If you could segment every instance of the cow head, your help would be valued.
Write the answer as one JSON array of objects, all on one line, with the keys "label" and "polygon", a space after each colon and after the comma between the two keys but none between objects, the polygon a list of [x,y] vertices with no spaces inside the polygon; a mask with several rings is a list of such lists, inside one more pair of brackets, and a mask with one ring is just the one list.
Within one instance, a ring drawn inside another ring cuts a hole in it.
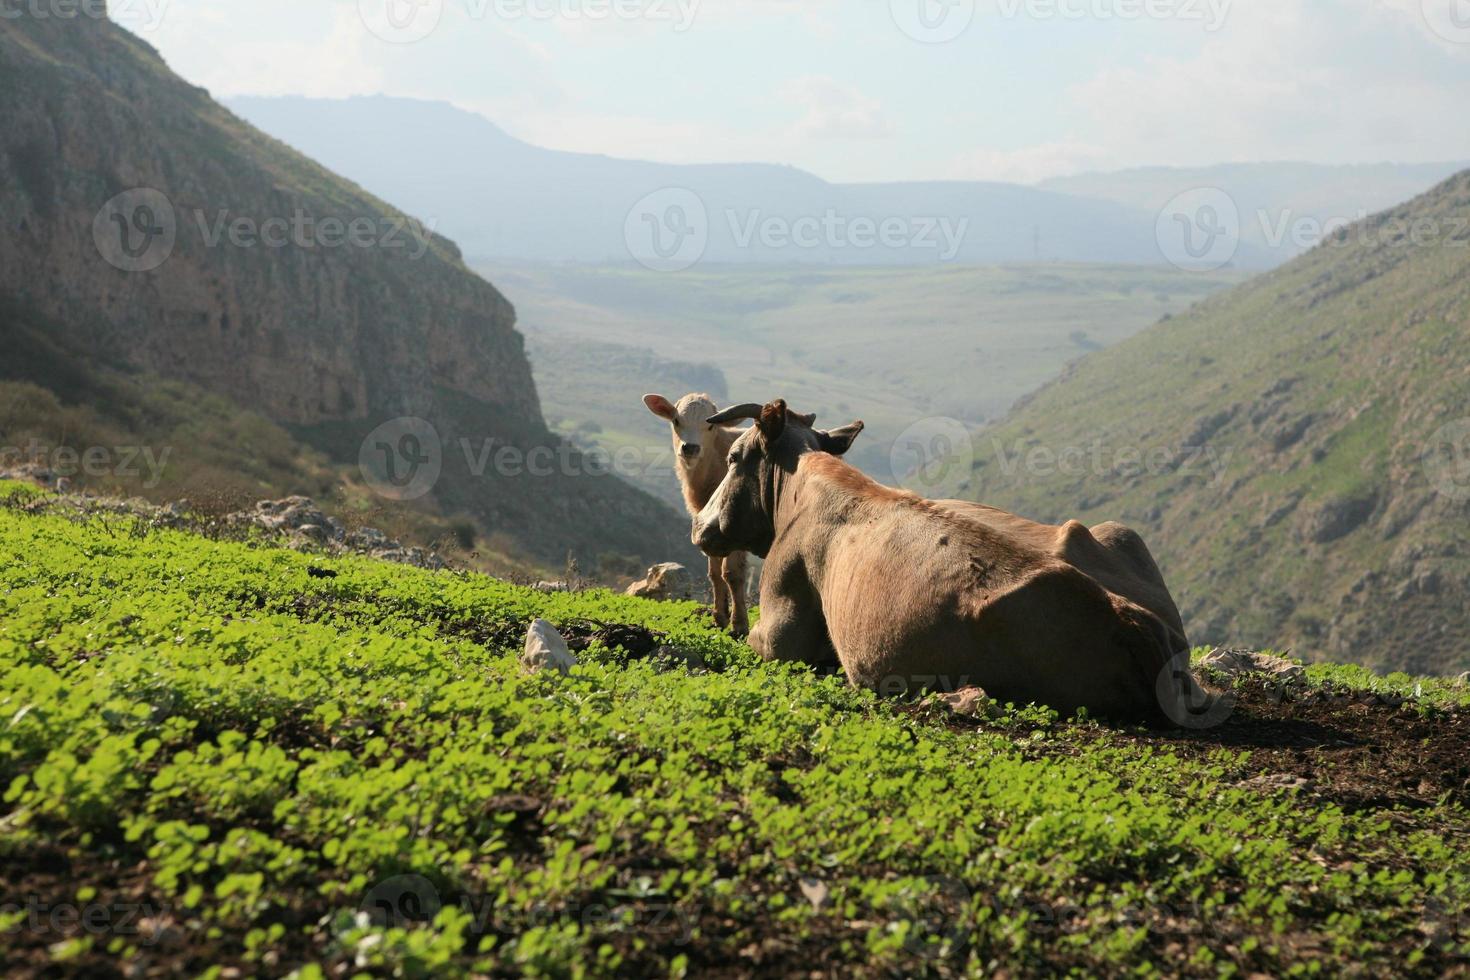
[{"label": "cow head", "polygon": [[[687,394],[676,404],[659,394],[647,394],[643,400],[650,412],[670,423],[673,437],[673,445],[677,461],[686,466],[693,466],[716,449],[715,426],[709,425],[709,419],[717,413],[717,407],[707,394]],[[737,420],[729,424],[739,424]]]},{"label": "cow head", "polygon": [[749,404],[728,409],[708,418],[707,425],[722,425],[748,418],[756,418],[757,424],[737,438],[728,456],[728,471],[717,490],[693,522],[692,542],[707,554],[717,557],[744,550],[765,557],[774,541],[776,532],[776,509],[783,481],[794,472],[801,457],[807,453],[822,452],[843,456],[865,425],[860,421],[827,432],[813,428],[814,417],[790,412],[784,400],[778,399],[764,406]]}]

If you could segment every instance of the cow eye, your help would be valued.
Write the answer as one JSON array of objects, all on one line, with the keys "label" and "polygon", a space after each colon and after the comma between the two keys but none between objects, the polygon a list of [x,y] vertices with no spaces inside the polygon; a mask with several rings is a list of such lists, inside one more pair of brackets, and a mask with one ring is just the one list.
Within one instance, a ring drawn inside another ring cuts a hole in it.
[{"label": "cow eye", "polygon": [[729,456],[727,462],[732,465],[738,463],[738,454],[733,452]]}]

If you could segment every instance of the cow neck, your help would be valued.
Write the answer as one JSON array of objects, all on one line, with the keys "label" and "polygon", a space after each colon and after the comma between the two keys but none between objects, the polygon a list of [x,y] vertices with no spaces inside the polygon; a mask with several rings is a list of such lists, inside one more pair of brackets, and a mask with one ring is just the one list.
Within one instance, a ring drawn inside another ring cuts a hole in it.
[{"label": "cow neck", "polygon": [[820,593],[823,583],[827,549],[836,526],[835,516],[850,508],[854,501],[842,498],[842,488],[825,478],[824,473],[813,467],[813,463],[822,468],[847,465],[826,453],[808,453],[801,457],[794,473],[778,470],[774,492],[774,522],[777,540],[791,541],[807,567],[814,586]]}]

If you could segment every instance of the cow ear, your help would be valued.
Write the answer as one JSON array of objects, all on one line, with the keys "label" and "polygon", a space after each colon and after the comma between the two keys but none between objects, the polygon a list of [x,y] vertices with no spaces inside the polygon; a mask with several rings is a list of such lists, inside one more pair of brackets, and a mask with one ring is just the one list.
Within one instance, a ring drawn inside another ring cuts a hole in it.
[{"label": "cow ear", "polygon": [[776,399],[763,407],[757,424],[762,435],[768,443],[774,443],[784,433],[787,422],[788,411],[786,402],[782,399]]},{"label": "cow ear", "polygon": [[828,431],[817,431],[820,446],[823,451],[836,456],[841,456],[848,452],[856,438],[865,428],[864,422],[856,421],[846,426]]},{"label": "cow ear", "polygon": [[644,405],[655,415],[668,421],[674,421],[677,416],[677,409],[666,397],[656,394],[648,394],[643,397]]},{"label": "cow ear", "polygon": [[814,425],[816,418],[816,413],[806,414],[801,414],[793,412],[789,414],[789,419],[798,423],[805,427],[810,428]]}]

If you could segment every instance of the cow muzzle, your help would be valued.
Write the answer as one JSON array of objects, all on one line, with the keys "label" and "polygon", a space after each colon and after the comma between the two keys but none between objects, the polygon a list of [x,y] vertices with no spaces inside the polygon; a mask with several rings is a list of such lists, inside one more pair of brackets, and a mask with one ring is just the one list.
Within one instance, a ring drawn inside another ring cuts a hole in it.
[{"label": "cow muzzle", "polygon": [[706,521],[696,519],[692,527],[691,538],[692,543],[702,552],[711,557],[727,557],[732,551],[720,529],[718,520]]}]

